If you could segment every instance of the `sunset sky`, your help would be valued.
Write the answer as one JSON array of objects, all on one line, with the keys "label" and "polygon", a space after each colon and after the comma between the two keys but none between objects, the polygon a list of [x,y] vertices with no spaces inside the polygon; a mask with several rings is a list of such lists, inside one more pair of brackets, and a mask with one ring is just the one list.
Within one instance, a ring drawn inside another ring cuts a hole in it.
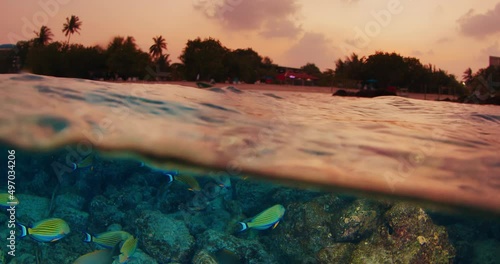
[{"label": "sunset sky", "polygon": [[488,55],[500,56],[500,0],[446,0],[426,1],[404,0],[193,0],[150,0],[138,1],[124,0],[88,1],[64,0],[2,0],[0,6],[0,43],[13,43],[34,37],[33,31],[46,24],[55,35],[54,40],[67,40],[61,31],[66,17],[77,15],[83,22],[80,35],[75,34],[70,41],[90,45],[106,46],[113,36],[133,36],[141,49],[147,52],[154,36],[162,35],[167,41],[171,62],[178,62],[178,58],[188,39],[212,37],[220,40],[222,44],[231,49],[251,47],[261,55],[271,57],[275,63],[297,68],[308,62],[314,62],[323,70],[336,67],[334,61],[353,52],[365,57],[379,50],[399,53],[404,56],[418,57],[423,64],[431,63],[460,77],[468,66],[474,70],[488,66]]}]

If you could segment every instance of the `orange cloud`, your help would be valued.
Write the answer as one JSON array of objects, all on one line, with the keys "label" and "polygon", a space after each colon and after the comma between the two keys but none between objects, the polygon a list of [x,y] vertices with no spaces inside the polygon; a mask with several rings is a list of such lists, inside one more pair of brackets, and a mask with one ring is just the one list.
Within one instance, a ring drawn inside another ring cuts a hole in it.
[{"label": "orange cloud", "polygon": [[475,14],[473,9],[470,10],[458,20],[460,30],[463,34],[474,37],[480,38],[500,32],[500,3],[498,3],[494,9],[490,10],[483,14]]},{"label": "orange cloud", "polygon": [[261,0],[195,0],[195,8],[204,14],[207,18],[218,20],[223,27],[231,31],[239,31],[244,30],[257,31],[262,35],[268,37],[295,37],[301,32],[301,28],[296,18],[300,8],[296,0],[275,0],[271,1]]}]

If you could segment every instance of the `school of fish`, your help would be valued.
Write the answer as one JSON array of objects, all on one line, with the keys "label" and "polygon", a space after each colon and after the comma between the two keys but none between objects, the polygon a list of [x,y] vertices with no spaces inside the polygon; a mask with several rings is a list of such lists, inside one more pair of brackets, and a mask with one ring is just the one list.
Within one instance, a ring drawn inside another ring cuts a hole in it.
[{"label": "school of fish", "polygon": [[[93,235],[85,231],[83,242],[96,244],[99,249],[83,255],[76,259],[72,264],[111,264],[116,262],[120,264],[124,264],[128,263],[132,260],[138,244],[138,238],[125,231],[109,231]],[[58,241],[70,234],[71,230],[68,224],[65,220],[58,218],[47,218],[39,221],[29,226],[24,224],[17,223],[21,231],[20,238],[29,237],[35,241],[41,243],[49,243]],[[240,227],[236,232],[242,232],[249,229],[263,230],[276,227],[283,217],[285,212],[285,208],[282,204],[277,204],[264,210],[255,216],[244,220],[238,223]],[[195,192],[201,191],[200,185],[195,177],[191,175],[182,175],[179,171],[158,169],[154,167],[141,163],[140,166],[146,166],[154,171],[162,173],[166,178],[167,184],[171,184],[176,181],[186,185],[188,190]],[[19,199],[7,193],[0,193],[0,207],[6,209],[12,206],[19,206]],[[73,171],[80,169],[88,169],[93,170],[93,165],[95,154],[91,154],[76,163],[72,163]],[[214,175],[213,178],[219,187],[225,189],[231,188],[231,182],[229,176],[224,176]]]}]

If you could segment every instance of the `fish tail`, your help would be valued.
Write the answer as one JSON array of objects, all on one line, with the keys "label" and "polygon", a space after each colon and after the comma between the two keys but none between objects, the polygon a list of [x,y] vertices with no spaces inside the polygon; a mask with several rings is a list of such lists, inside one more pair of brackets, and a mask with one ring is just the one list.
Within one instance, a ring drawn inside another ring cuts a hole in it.
[{"label": "fish tail", "polygon": [[21,232],[20,237],[24,237],[28,235],[28,228],[24,225],[17,223],[16,224],[21,228]]},{"label": "fish tail", "polygon": [[168,183],[170,183],[174,181],[174,176],[172,174],[168,173],[164,173],[164,174],[167,178],[168,179]]},{"label": "fish tail", "polygon": [[76,163],[72,163],[72,169],[73,171],[77,169],[77,164]]},{"label": "fish tail", "polygon": [[84,233],[85,235],[85,237],[83,241],[86,242],[91,242],[92,240],[92,235],[86,232]]},{"label": "fish tail", "polygon": [[245,230],[248,229],[248,225],[247,224],[243,222],[239,222],[240,226],[241,224],[241,229],[238,231],[241,232]]}]

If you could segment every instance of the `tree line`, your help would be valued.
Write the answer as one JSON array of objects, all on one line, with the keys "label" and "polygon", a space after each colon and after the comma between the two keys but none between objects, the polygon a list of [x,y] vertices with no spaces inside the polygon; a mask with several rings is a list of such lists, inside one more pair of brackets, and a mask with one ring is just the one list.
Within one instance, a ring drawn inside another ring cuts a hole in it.
[{"label": "tree line", "polygon": [[464,86],[457,80],[456,76],[441,69],[437,69],[433,64],[422,64],[417,58],[411,57],[404,57],[398,54],[378,51],[367,57],[360,57],[354,53],[343,60],[339,58],[336,62],[336,67],[334,71],[335,77],[339,80],[343,80],[347,82],[351,80],[361,80],[374,79],[382,87],[392,86],[408,88],[409,92],[427,93],[451,92],[451,90],[460,93],[464,93]]},{"label": "tree line", "polygon": [[[281,67],[273,62],[271,58],[260,55],[251,48],[232,50],[222,45],[219,40],[212,38],[188,40],[179,58],[182,63],[170,63],[166,40],[160,35],[153,38],[153,42],[148,52],[142,51],[137,45],[133,37],[114,37],[106,47],[97,46],[86,46],[70,42],[71,36],[76,33],[80,33],[82,22],[77,16],[71,15],[63,25],[62,31],[68,38],[65,42],[52,41],[54,35],[49,27],[42,26],[33,39],[18,42],[10,54],[4,56],[7,60],[13,60],[12,66],[3,66],[2,71],[26,70],[36,74],[66,77],[97,79],[124,79],[135,78],[143,80],[184,80],[193,81],[198,80],[222,82],[229,80],[236,80],[248,83],[254,83],[258,81],[279,82],[275,78]],[[453,75],[430,64],[423,64],[415,57],[404,57],[396,53],[378,51],[367,57],[361,57],[354,53],[344,59],[335,60],[335,68],[322,71],[313,63],[308,63],[299,68],[304,72],[316,78],[315,85],[357,88],[363,80],[375,80],[380,87],[395,86],[408,88],[410,92],[435,93],[451,89],[455,92],[462,93],[465,86]],[[487,69],[480,69],[476,74],[470,73],[470,79],[485,73]],[[467,83],[471,80],[463,80]]]}]

